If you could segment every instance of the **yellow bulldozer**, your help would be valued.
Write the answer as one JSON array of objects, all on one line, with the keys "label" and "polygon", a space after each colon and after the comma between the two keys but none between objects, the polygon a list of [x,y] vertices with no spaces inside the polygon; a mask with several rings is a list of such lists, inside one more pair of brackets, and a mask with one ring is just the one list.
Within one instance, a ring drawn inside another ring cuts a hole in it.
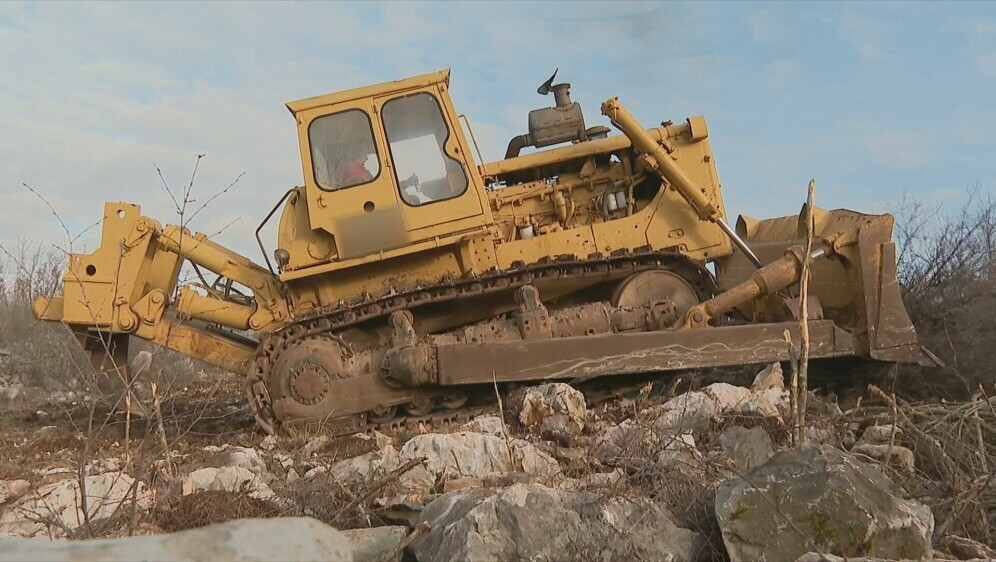
[{"label": "yellow bulldozer", "polygon": [[[71,254],[60,295],[36,300],[33,310],[39,319],[65,323],[91,356],[94,368],[104,379],[128,384],[128,341],[135,336],[243,375],[247,397],[260,427],[271,433],[283,426],[336,421],[359,428],[456,411],[502,384],[557,380],[576,382],[707,367],[786,361],[806,319],[812,358],[857,357],[886,362],[923,362],[924,356],[898,290],[892,216],[804,207],[799,216],[728,222],[704,117],[646,129],[613,97],[600,110],[621,135],[604,126],[588,127],[568,84],[546,81],[537,92],[553,95],[554,105],[529,112],[527,133],[511,139],[503,160],[477,163],[449,94],[450,72],[438,72],[287,103],[297,125],[304,184],[286,191],[255,232],[265,262],[262,266],[199,234],[143,216],[137,204],[105,203],[101,246],[89,254]],[[266,249],[258,233],[279,209],[276,245]],[[800,306],[800,280],[805,263],[812,263],[808,305]],[[178,287],[178,276],[186,261],[200,279]],[[812,248],[807,253],[804,215],[812,217]]]}]

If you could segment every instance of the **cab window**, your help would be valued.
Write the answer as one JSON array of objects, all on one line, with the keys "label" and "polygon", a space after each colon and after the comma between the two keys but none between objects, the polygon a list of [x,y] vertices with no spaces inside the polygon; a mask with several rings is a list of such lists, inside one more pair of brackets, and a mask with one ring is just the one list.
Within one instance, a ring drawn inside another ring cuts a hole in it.
[{"label": "cab window", "polygon": [[401,196],[404,202],[414,207],[463,195],[468,186],[468,179],[460,162],[445,152],[445,143],[451,134],[437,99],[426,91],[389,100],[383,105],[382,112],[385,131]]},{"label": "cab window", "polygon": [[352,109],[338,113],[323,116],[312,121],[308,131],[315,181],[320,188],[327,190],[336,190],[369,183],[380,174],[380,163],[374,142],[370,120],[364,110]]}]

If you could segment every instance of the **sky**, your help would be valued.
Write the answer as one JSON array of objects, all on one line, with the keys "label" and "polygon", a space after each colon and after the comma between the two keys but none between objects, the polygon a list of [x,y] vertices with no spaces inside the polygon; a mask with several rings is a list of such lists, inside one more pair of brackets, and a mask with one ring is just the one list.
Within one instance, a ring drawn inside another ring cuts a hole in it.
[{"label": "sky", "polygon": [[[472,2],[88,3],[3,3],[0,13],[0,245],[70,245],[49,203],[75,236],[101,218],[103,200],[139,203],[145,214],[167,224],[179,220],[162,180],[176,192],[186,185],[201,154],[193,187],[194,208],[238,179],[190,224],[261,263],[252,232],[282,194],[303,181],[295,124],[284,102],[451,67],[451,92],[458,111],[467,115],[487,161],[499,160],[510,137],[526,132],[528,110],[553,104],[534,90],[557,68],[584,109],[587,125],[609,124],[597,111],[602,100],[615,95],[647,126],[706,115],[728,214],[766,217],[798,213],[810,177],[817,180],[816,202],[823,207],[890,213],[910,196],[928,205],[957,205],[972,186],[991,192],[996,181],[996,3],[779,2],[775,3]],[[73,241],[73,251],[93,251],[99,226]]]}]

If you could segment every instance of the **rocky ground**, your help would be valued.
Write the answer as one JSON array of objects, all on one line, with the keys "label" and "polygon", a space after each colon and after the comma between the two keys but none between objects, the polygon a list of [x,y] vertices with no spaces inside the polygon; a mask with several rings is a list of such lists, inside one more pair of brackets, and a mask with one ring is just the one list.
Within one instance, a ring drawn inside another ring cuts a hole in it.
[{"label": "rocky ground", "polygon": [[758,373],[751,384],[706,383],[700,378],[651,384],[593,407],[568,384],[547,384],[513,390],[494,411],[463,425],[336,437],[315,430],[266,438],[254,428],[236,379],[211,375],[162,397],[162,418],[125,420],[108,416],[79,392],[40,392],[10,380],[1,385],[0,535],[0,560],[157,559],[325,560],[695,560],[986,559],[996,555],[985,543],[992,542],[996,461],[996,410],[984,394],[960,404],[908,404],[874,388],[845,411],[820,394],[812,394],[804,447],[790,443],[788,394],[777,363]]}]

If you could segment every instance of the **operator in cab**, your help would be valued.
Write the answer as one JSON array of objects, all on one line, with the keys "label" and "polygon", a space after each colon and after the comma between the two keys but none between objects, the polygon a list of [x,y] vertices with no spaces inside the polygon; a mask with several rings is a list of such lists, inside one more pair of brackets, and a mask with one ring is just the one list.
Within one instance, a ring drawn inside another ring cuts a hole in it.
[{"label": "operator in cab", "polygon": [[345,154],[343,158],[334,170],[332,178],[335,185],[340,188],[348,187],[368,182],[374,178],[365,166],[366,160],[368,159],[370,151],[364,148],[361,142],[348,143],[344,148]]}]

